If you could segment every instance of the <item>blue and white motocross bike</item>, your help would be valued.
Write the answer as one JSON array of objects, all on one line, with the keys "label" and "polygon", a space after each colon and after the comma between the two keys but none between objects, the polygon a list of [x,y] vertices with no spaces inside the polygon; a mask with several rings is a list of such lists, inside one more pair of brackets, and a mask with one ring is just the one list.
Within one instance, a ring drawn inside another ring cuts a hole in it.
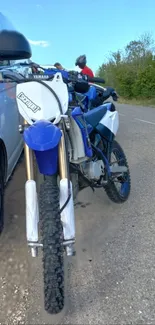
[{"label": "blue and white motocross bike", "polygon": [[[60,72],[54,70],[53,74],[33,75],[26,79],[20,75],[7,73],[7,78],[17,83],[16,90],[16,99],[19,111],[24,119],[24,124],[20,126],[20,130],[23,134],[25,146],[25,157],[27,178],[25,186],[26,210],[26,224],[27,240],[33,256],[37,256],[37,249],[42,246],[43,256],[44,300],[45,310],[52,315],[58,313],[64,308],[64,253],[70,256],[74,254],[75,230],[74,200],[80,190],[89,186],[93,189],[98,188],[104,189],[111,200],[116,203],[121,203],[127,200],[130,192],[130,176],[129,169],[125,155],[121,147],[115,139],[119,126],[119,117],[114,104],[109,102],[92,108],[90,104],[96,97],[96,87],[89,84],[89,81],[104,83],[103,79],[85,77],[78,73]],[[39,173],[44,176],[39,189],[37,189],[34,166],[37,162]]]}]

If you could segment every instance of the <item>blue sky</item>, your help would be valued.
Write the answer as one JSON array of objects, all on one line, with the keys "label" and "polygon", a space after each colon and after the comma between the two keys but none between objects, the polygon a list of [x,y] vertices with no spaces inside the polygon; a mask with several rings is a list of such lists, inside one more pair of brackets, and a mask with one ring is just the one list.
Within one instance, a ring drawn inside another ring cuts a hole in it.
[{"label": "blue sky", "polygon": [[67,69],[73,69],[75,60],[80,54],[87,54],[88,65],[95,71],[106,59],[110,52],[123,48],[130,40],[133,40],[145,32],[151,32],[155,40],[155,0],[76,0],[28,0],[22,1],[16,0],[6,0],[1,5],[0,11],[8,17],[17,29],[19,29],[32,43],[33,60],[41,64],[54,64],[57,60]]}]

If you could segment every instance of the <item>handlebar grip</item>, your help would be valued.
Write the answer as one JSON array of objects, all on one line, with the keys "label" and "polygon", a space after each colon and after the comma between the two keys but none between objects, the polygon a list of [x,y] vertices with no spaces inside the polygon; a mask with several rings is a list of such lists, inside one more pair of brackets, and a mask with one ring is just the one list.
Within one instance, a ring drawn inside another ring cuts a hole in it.
[{"label": "handlebar grip", "polygon": [[91,82],[101,83],[105,83],[105,80],[103,78],[93,77],[89,77],[88,75],[88,81]]}]

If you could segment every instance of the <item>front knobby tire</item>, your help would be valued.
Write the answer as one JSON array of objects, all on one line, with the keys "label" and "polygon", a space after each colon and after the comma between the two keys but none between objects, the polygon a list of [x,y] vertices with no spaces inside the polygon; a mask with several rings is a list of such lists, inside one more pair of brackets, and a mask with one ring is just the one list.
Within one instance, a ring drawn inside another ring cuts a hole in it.
[{"label": "front knobby tire", "polygon": [[40,190],[40,210],[41,232],[43,247],[43,266],[44,288],[44,306],[46,311],[51,314],[55,314],[60,313],[64,306],[64,278],[63,243],[63,232],[60,213],[59,196],[59,190],[57,182],[57,176],[55,175],[47,178],[45,180],[41,185]]}]

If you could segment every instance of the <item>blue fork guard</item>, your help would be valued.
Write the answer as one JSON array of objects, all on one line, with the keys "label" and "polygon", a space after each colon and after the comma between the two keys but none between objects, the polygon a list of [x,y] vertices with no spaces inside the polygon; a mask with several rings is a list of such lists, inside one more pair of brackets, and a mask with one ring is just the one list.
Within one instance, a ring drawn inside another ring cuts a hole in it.
[{"label": "blue fork guard", "polygon": [[24,133],[24,140],[28,147],[34,151],[39,169],[40,173],[46,175],[52,175],[56,173],[58,168],[58,147],[62,134],[59,128],[51,123],[51,122],[43,120],[41,120],[36,122],[25,130]]}]

